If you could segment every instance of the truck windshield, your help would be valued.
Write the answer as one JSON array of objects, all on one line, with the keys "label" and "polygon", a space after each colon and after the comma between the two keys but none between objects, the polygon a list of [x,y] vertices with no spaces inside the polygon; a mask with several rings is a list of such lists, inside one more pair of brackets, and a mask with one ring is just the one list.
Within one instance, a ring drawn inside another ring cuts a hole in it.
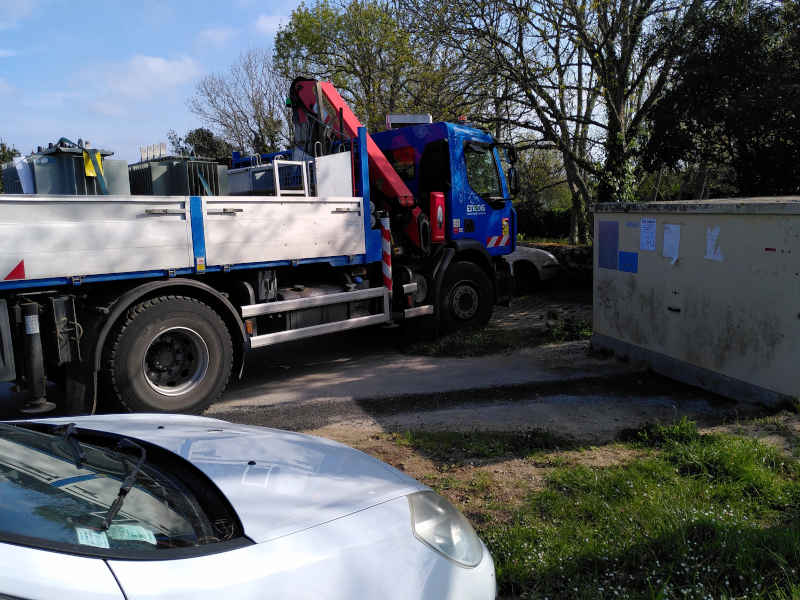
[{"label": "truck windshield", "polygon": [[468,181],[473,190],[483,198],[502,198],[502,190],[492,146],[488,144],[483,144],[472,142],[467,142],[464,147],[465,162]]},{"label": "truck windshield", "polygon": [[114,551],[155,552],[163,549],[195,546],[221,540],[214,536],[214,528],[192,493],[176,480],[147,462],[143,464],[121,508],[108,528],[104,527],[104,520],[119,491],[120,485],[135,458],[112,449],[78,441],[82,457],[73,452],[60,436],[23,427],[0,423],[0,540],[28,540],[31,546],[68,546],[80,551],[109,553]]}]

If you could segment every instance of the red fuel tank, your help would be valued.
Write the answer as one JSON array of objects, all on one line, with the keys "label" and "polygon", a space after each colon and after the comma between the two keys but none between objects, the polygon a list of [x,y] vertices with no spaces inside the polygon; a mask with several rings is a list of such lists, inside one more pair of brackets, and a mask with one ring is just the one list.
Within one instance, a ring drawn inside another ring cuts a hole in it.
[{"label": "red fuel tank", "polygon": [[441,243],[445,241],[445,197],[443,192],[431,192],[430,197],[431,243]]}]

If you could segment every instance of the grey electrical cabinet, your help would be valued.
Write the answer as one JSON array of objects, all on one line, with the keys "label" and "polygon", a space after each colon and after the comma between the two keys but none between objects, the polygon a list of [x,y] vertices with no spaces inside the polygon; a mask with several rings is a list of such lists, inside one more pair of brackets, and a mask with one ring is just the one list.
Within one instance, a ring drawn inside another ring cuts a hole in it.
[{"label": "grey electrical cabinet", "polygon": [[[102,193],[97,177],[86,174],[83,150],[77,147],[62,145],[50,145],[50,147],[40,150],[24,159],[24,166],[31,173],[33,189],[25,190],[18,168],[13,162],[3,165],[2,173],[4,193],[9,194],[35,193],[41,195],[98,195]],[[125,161],[108,159],[114,153],[104,150],[99,150],[108,193],[115,195],[129,195],[130,191],[127,174],[127,165]]]},{"label": "grey electrical cabinet", "polygon": [[180,196],[218,196],[227,194],[227,166],[218,164],[213,160],[189,157],[164,157],[132,164],[128,168],[131,193],[135,195]]},{"label": "grey electrical cabinet", "polygon": [[594,274],[593,347],[613,350],[616,354],[646,362],[654,371],[735,399],[771,404],[800,398],[800,275],[800,197],[630,204],[598,204],[594,210]]}]

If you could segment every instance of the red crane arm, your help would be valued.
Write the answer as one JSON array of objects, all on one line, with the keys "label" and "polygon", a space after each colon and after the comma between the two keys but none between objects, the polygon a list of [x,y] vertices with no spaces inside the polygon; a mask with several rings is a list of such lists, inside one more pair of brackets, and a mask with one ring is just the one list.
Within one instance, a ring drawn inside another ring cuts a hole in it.
[{"label": "red crane arm", "polygon": [[[400,206],[412,206],[414,202],[412,193],[389,162],[386,157],[370,136],[367,134],[367,147],[370,175],[380,191],[385,195],[391,198],[396,198]],[[330,106],[330,112],[334,115],[341,115],[344,134],[351,138],[357,137],[357,133],[361,123],[334,87],[330,82],[319,82],[319,88],[325,100]],[[338,121],[338,117],[334,122]]]}]

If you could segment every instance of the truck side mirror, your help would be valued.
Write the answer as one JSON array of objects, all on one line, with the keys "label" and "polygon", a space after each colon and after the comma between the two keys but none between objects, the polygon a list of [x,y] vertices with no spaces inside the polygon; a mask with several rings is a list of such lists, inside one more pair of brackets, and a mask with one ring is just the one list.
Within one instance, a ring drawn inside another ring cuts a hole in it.
[{"label": "truck side mirror", "polygon": [[507,178],[509,186],[510,195],[513,197],[517,195],[520,190],[519,175],[516,167],[513,165],[509,167],[507,174]]}]

